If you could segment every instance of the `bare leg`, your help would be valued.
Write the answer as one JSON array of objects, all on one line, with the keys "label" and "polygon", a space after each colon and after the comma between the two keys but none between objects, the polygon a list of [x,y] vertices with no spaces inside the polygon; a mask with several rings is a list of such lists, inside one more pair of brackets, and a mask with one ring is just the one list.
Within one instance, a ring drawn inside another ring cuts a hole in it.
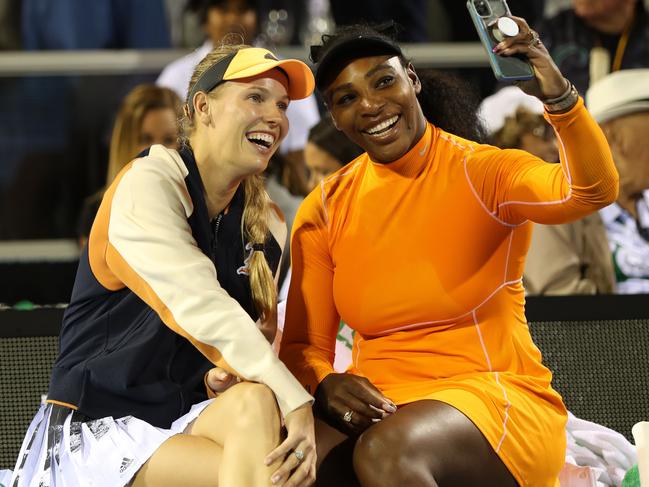
[{"label": "bare leg", "polygon": [[222,448],[212,441],[201,437],[180,434],[170,438],[164,443],[158,449],[139,471],[136,476],[132,487],[184,485],[190,485],[196,487],[216,487],[219,473],[219,467],[221,463]]},{"label": "bare leg", "polygon": [[271,485],[270,477],[279,465],[279,461],[268,467],[263,462],[268,453],[280,443],[280,417],[274,395],[269,388],[261,384],[241,383],[232,387],[222,394],[200,414],[185,434],[172,437],[161,446],[137,474],[134,487],[156,486],[160,487],[185,485],[231,487]]},{"label": "bare leg", "polygon": [[320,419],[316,418],[315,425],[317,456],[317,473],[315,486],[327,487],[331,486],[342,487],[355,487],[359,486],[353,467],[352,460],[356,437],[349,437],[330,426]]},{"label": "bare leg", "polygon": [[403,486],[408,485],[435,487],[457,486],[506,487],[518,487],[517,483],[478,428],[458,410],[442,402],[424,399],[402,407],[397,412],[368,429],[360,436],[354,452],[354,468],[363,487]]}]

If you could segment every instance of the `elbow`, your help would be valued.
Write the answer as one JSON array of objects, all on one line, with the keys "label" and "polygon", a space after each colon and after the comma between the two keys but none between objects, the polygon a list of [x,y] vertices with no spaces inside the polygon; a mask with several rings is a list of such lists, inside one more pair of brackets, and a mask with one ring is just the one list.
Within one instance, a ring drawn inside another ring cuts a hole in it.
[{"label": "elbow", "polygon": [[603,195],[603,203],[602,207],[608,206],[616,201],[618,197],[619,193],[619,173],[615,169],[612,175],[611,181]]},{"label": "elbow", "polygon": [[609,191],[605,200],[605,205],[603,206],[607,206],[613,203],[618,199],[619,191],[619,182],[617,178],[615,182],[615,183]]}]

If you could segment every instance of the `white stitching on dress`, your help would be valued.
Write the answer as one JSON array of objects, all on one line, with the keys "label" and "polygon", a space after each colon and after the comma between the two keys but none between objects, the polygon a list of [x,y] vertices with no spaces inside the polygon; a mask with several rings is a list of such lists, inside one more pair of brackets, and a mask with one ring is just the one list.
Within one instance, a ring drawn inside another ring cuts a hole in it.
[{"label": "white stitching on dress", "polygon": [[475,308],[472,312],[472,315],[477,334],[479,339],[488,368],[489,372],[492,372],[492,366],[490,358],[483,339],[479,324],[477,318],[476,312]]},{"label": "white stitching on dress", "polygon": [[321,184],[321,197],[324,214],[325,220],[326,225],[327,223],[327,227],[329,226],[329,222],[328,211],[326,205],[325,189],[324,184],[325,180],[322,180],[320,186]]},{"label": "white stitching on dress", "polygon": [[498,209],[504,206],[514,204],[538,206],[543,205],[551,205],[564,203],[571,199],[572,193],[572,179],[569,162],[567,156],[566,150],[562,140],[560,137],[558,132],[554,126],[552,126],[555,132],[556,138],[560,146],[563,161],[565,161],[565,169],[563,163],[561,166],[562,171],[568,182],[568,191],[567,196],[559,200],[547,202],[536,202],[514,201],[508,201],[502,202],[498,205]]},{"label": "white stitching on dress", "polygon": [[493,372],[491,361],[485,344],[482,335],[475,310],[474,310],[472,314],[475,328],[486,360],[489,371],[493,373],[497,384],[501,388],[506,404],[504,414],[505,416],[503,420],[503,432],[495,451],[498,453],[507,434],[507,424],[509,416],[509,409],[512,407],[507,395],[506,388],[499,382],[499,372]]},{"label": "white stitching on dress", "polygon": [[517,279],[504,282],[497,287],[489,296],[474,308],[460,315],[458,315],[452,318],[445,319],[404,325],[389,329],[383,331],[386,334],[396,331],[402,331],[406,329],[421,327],[434,324],[446,323],[459,320],[469,315],[481,307],[486,303],[501,289],[506,286],[518,283],[522,281],[522,277],[517,278]]},{"label": "white stitching on dress", "polygon": [[510,233],[508,248],[505,260],[505,267],[503,281],[504,282],[506,281],[508,272],[508,267],[510,255],[511,248],[515,229],[513,229]]},{"label": "white stitching on dress", "polygon": [[504,398],[506,402],[505,411],[505,416],[503,422],[503,433],[496,449],[495,452],[498,453],[507,434],[507,424],[509,416],[509,410],[512,405],[507,396],[506,387],[502,386],[499,380],[499,373],[495,371],[495,377],[497,384],[502,388]]},{"label": "white stitching on dress", "polygon": [[322,180],[321,183],[321,195],[323,208],[325,216],[325,221],[329,227],[329,218],[327,209],[326,205],[325,188],[325,183],[326,183],[335,179],[346,175],[350,173],[356,169],[361,163],[361,161],[358,161],[346,171],[340,174],[331,176]]},{"label": "white stitching on dress", "polygon": [[502,220],[487,208],[485,204],[478,194],[470,179],[468,172],[467,156],[465,155],[463,162],[464,166],[466,180],[474,196],[486,213],[492,218],[502,225],[510,228],[514,228],[523,224],[527,222],[527,220],[519,224],[514,224],[508,223]]}]

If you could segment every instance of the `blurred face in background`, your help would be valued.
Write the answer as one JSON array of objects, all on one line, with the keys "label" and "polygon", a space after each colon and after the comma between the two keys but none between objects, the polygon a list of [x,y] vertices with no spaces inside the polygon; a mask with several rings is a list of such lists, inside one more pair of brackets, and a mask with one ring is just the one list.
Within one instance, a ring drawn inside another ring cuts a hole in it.
[{"label": "blurred face in background", "polygon": [[548,162],[559,162],[559,155],[556,138],[553,129],[545,120],[542,115],[530,111],[520,105],[514,114],[506,117],[503,127],[493,135],[493,142],[497,147],[520,149],[525,151]]},{"label": "blurred face in background", "polygon": [[155,144],[160,144],[172,149],[178,149],[178,132],[176,114],[174,110],[170,108],[155,108],[147,111],[142,120],[140,131],[140,136],[138,142],[137,153]]},{"label": "blurred face in background", "polygon": [[315,188],[325,177],[341,168],[343,164],[337,159],[313,142],[307,142],[304,151],[305,160],[309,173],[308,185],[310,190]]},{"label": "blurred face in background", "polygon": [[614,160],[619,173],[620,181],[620,196],[635,199],[641,197],[642,192],[649,189],[649,112],[640,112],[615,119],[602,125],[610,145]]},{"label": "blurred face in background", "polygon": [[206,22],[204,28],[209,38],[215,45],[221,42],[226,35],[231,33],[240,34],[244,37],[244,44],[250,44],[257,34],[257,28],[258,24],[257,13],[254,7],[245,0],[226,0],[221,5],[210,7],[207,12]]},{"label": "blurred face in background", "polygon": [[583,19],[588,23],[600,23],[608,21],[610,17],[621,12],[626,12],[635,4],[637,0],[572,0],[573,8],[577,16]]},{"label": "blurred face in background", "polygon": [[548,162],[559,162],[559,154],[556,139],[553,130],[544,120],[542,124],[520,135],[520,149],[524,150]]}]

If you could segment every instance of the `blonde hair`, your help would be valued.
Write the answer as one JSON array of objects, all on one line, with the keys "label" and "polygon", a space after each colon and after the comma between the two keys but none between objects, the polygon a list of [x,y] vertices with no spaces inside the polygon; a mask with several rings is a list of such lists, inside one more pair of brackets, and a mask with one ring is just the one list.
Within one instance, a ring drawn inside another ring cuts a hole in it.
[{"label": "blonde hair", "polygon": [[142,123],[146,114],[152,110],[170,108],[179,116],[181,112],[181,101],[174,91],[169,89],[150,84],[143,84],[137,86],[128,93],[122,102],[118,111],[112,133],[110,145],[106,184],[108,186],[123,167],[137,156],[137,150],[140,143]]},{"label": "blonde hair", "polygon": [[[269,198],[265,189],[263,177],[258,174],[247,176],[243,181],[245,194],[245,199],[243,215],[243,230],[247,241],[253,244],[264,244],[269,235],[268,220],[272,211]],[[259,315],[262,320],[268,319],[276,313],[277,292],[272,273],[263,252],[252,250],[251,256],[248,262],[248,272],[254,305]],[[222,44],[211,51],[197,66],[192,76],[187,92],[189,94],[199,78],[207,69],[228,55],[250,46],[242,44]],[[183,111],[184,115],[181,121],[181,141],[188,145],[188,138],[195,129],[194,119],[189,108],[193,102],[188,96]],[[218,87],[207,95],[212,96],[218,91]]]}]

